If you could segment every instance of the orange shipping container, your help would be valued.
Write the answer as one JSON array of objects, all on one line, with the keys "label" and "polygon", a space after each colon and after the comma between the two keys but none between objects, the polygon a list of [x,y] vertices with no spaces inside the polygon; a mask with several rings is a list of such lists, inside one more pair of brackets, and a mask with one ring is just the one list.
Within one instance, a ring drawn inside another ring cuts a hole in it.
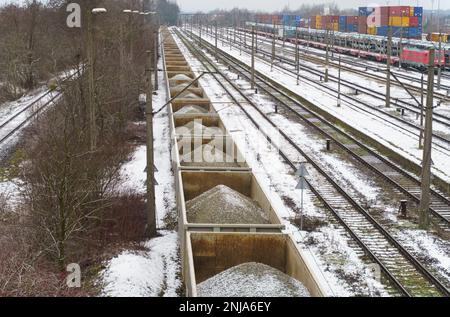
[{"label": "orange shipping container", "polygon": [[378,34],[377,33],[377,28],[374,26],[370,26],[372,27],[368,27],[367,30],[367,34],[374,35]]},{"label": "orange shipping container", "polygon": [[409,27],[410,25],[410,18],[408,17],[403,17],[391,16],[389,20],[389,26],[400,27]]}]

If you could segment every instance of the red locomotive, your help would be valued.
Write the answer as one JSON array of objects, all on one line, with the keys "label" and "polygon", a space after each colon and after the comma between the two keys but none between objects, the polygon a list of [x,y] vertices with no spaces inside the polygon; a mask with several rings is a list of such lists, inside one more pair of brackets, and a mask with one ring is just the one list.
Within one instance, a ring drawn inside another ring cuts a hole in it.
[{"label": "red locomotive", "polygon": [[[405,47],[402,51],[402,55],[401,66],[405,68],[410,67],[422,70],[422,71],[426,69],[429,63],[429,50],[412,47]],[[446,63],[446,55],[443,50],[440,57],[438,52],[440,51],[436,50],[435,65],[443,67]]]}]

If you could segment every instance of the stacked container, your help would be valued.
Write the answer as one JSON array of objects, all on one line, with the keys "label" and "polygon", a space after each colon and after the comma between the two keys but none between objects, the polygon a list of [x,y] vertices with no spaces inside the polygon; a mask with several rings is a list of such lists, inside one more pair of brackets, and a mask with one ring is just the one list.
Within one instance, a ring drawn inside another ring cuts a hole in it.
[{"label": "stacked container", "polygon": [[346,28],[346,32],[358,32],[358,28],[359,18],[358,16],[347,16]]},{"label": "stacked container", "polygon": [[385,6],[383,7],[359,7],[358,12],[359,16],[335,16],[331,15],[323,16],[314,16],[303,20],[301,16],[291,15],[256,15],[257,21],[266,24],[271,24],[305,28],[309,27],[313,29],[328,30],[338,32],[357,32],[361,34],[366,34],[382,36],[387,36],[391,27],[393,37],[398,37],[419,39],[422,37],[423,23],[423,7],[401,6]]},{"label": "stacked container", "polygon": [[[392,29],[392,33],[394,37],[415,38],[421,38],[423,24],[422,20],[423,14],[423,7],[398,6],[372,7],[360,7],[359,12],[360,20],[358,28],[359,33],[383,36],[387,36],[389,31],[390,26]],[[365,23],[368,27],[364,26]]]}]

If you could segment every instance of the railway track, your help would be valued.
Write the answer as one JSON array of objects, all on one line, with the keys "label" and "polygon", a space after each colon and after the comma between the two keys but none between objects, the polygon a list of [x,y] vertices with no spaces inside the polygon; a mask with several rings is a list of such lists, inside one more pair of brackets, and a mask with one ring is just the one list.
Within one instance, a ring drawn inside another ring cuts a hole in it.
[{"label": "railway track", "polygon": [[[329,123],[324,117],[312,110],[308,106],[297,100],[287,92],[276,86],[276,84],[267,77],[258,73],[259,77],[265,79],[257,84],[259,87],[296,116],[316,129],[323,135],[334,142],[359,161],[382,177],[384,180],[393,185],[416,203],[420,203],[420,186],[421,182],[417,177],[401,168],[373,150],[342,129],[333,124]],[[430,211],[433,216],[438,220],[446,224],[446,227],[450,226],[450,197],[444,193],[432,188],[432,201]],[[221,56],[231,65],[233,69],[245,78],[250,78],[249,67],[240,61],[223,52]]]},{"label": "railway track", "polygon": [[[281,131],[285,142],[300,155],[294,158],[285,151],[279,149],[282,156],[290,167],[295,170],[299,159],[305,160],[310,164],[308,170],[313,176],[309,184],[312,190],[370,258],[380,265],[381,269],[401,295],[412,296],[427,296],[442,295],[446,296],[450,294],[446,286],[441,282],[427,269],[395,240],[391,234],[381,225],[341,187],[309,156],[288,136]],[[189,49],[201,62],[206,70],[213,71],[213,77],[247,116],[258,129],[259,125],[256,118],[260,118],[276,128],[276,124],[264,113],[234,84],[232,80],[225,75],[197,48],[192,45],[181,33],[177,32],[178,36]],[[257,84],[261,88],[266,84],[265,80],[258,75]],[[239,67],[238,63],[234,64],[227,61],[228,65]],[[269,141],[271,136],[265,135]],[[207,44],[211,52],[211,46]],[[244,103],[240,102],[244,98]]]},{"label": "railway track", "polygon": [[[379,66],[366,63],[362,63],[356,58],[352,59],[345,57],[340,61],[349,64],[362,68],[361,70],[355,69],[342,64],[341,65],[342,68],[365,76],[370,77],[376,80],[385,82],[385,78],[374,74],[366,73],[367,70],[371,70],[377,72],[385,72],[385,69],[379,67]],[[421,84],[421,79],[415,76],[411,76],[400,72],[395,72],[395,75],[399,78],[406,80],[403,84],[410,89],[420,93],[418,86],[412,85],[407,82],[413,82],[417,84]],[[303,53],[308,54],[308,57],[312,59],[312,55],[319,57],[319,62],[324,63],[325,54],[317,51],[309,51],[302,49]],[[448,98],[448,96],[441,93],[435,93],[435,96],[440,99],[444,100]],[[283,49],[286,50],[291,51],[293,56],[295,53],[295,48],[287,46],[284,46]],[[336,63],[329,63],[337,67],[338,58],[334,57],[330,55],[330,61],[334,61]],[[441,84],[441,90],[450,90],[450,85]],[[340,54],[339,50],[331,46],[331,51]],[[271,45],[270,40],[264,39],[267,43]],[[438,87],[437,83],[435,83],[435,89],[439,88]],[[392,83],[399,86],[398,83],[393,81]],[[286,42],[291,43],[288,39]]]},{"label": "railway track", "polygon": [[[62,92],[60,91],[50,89],[37,99],[11,116],[6,120],[0,124],[0,146],[8,140],[29,122],[45,109],[46,107],[52,103],[61,96]],[[64,83],[71,79],[78,74],[74,73],[63,80],[62,83]],[[51,96],[49,100],[41,104],[42,100],[50,96]],[[29,114],[26,112],[30,112]]]},{"label": "railway track", "polygon": [[[367,69],[371,67],[370,65],[360,66],[364,69],[359,70],[341,63],[341,69],[366,77],[370,78],[385,84],[385,77],[381,77],[367,72]],[[383,101],[385,100],[384,94],[355,83],[343,80],[340,81],[350,88],[356,88],[357,90],[377,99]],[[417,115],[420,115],[420,107],[413,101],[411,103],[401,99],[392,98],[391,104],[396,107],[403,108]],[[285,54],[284,52],[277,55],[277,60],[290,66],[295,67],[295,58],[287,58],[286,55],[290,56],[294,56],[295,49],[286,46],[281,49],[293,51],[291,53]],[[448,126],[450,125],[450,118],[435,111],[435,121]],[[311,56],[309,51],[307,52],[303,51],[306,53],[302,57],[307,60],[320,65],[324,65],[324,60],[315,58]],[[418,94],[417,99],[420,99],[421,88],[416,86],[412,86],[408,83],[402,82],[404,86]],[[450,100],[449,96],[435,92],[435,96],[443,102]],[[313,70],[315,74],[321,77],[325,76],[323,71]],[[250,50],[250,45],[247,43],[239,43],[244,45],[248,53]],[[403,77],[409,81],[416,81],[417,78],[406,76],[408,77]],[[263,55],[270,56],[271,54],[271,47],[269,51],[265,50]],[[376,67],[376,71],[385,73],[387,70]],[[392,85],[402,86],[399,83],[392,79]],[[338,67],[338,63],[329,62],[330,66]],[[336,76],[329,76],[333,81],[337,81]],[[400,73],[395,73],[395,76],[402,77]],[[442,88],[448,90],[450,86],[447,89],[445,85],[441,85]],[[300,65],[303,70],[307,67],[301,65]],[[332,54],[330,54],[330,60],[333,60]],[[271,43],[267,43],[266,46],[271,46]],[[311,68],[308,69],[310,72]]]},{"label": "railway track", "polygon": [[[422,129],[421,127],[407,120],[392,114],[348,94],[340,96],[346,99],[347,104],[359,111],[367,112],[366,107],[375,113],[370,114],[384,121],[402,131],[417,137]],[[355,88],[359,91],[384,102],[385,99],[377,92],[369,89],[360,85],[355,84],[349,81],[341,80],[342,87]],[[447,154],[450,147],[450,139],[434,132],[433,136],[435,149]],[[289,69],[277,63],[273,65],[278,68],[293,78],[298,78],[298,75],[294,68],[296,64],[291,61],[279,57],[278,60],[283,63],[290,65],[293,68]],[[322,88],[323,91],[337,98],[338,93],[338,89],[331,87],[320,81],[314,81],[313,84]],[[435,113],[434,121],[441,124],[450,130],[450,118]],[[300,65],[300,68],[305,72],[316,75],[318,79],[324,77],[324,72]],[[272,53],[255,54],[261,61],[269,65],[272,63],[268,60],[271,54]],[[329,77],[331,81],[337,82],[338,78],[331,75]],[[250,50],[246,47],[244,43],[240,43],[246,48],[245,52],[250,55]],[[421,113],[419,111],[408,109],[418,115]],[[404,106],[396,105],[400,108],[405,108]],[[312,84],[305,81],[308,84]]]}]

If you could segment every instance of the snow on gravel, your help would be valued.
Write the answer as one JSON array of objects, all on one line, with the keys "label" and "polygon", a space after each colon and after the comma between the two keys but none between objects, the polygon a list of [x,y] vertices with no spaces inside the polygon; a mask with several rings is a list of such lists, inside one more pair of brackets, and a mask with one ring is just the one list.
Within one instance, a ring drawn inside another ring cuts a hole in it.
[{"label": "snow on gravel", "polygon": [[[397,238],[403,243],[412,247],[415,255],[423,258],[427,261],[433,262],[433,266],[438,268],[439,272],[450,281],[450,242],[437,237],[432,236],[424,230],[404,230],[397,233]],[[416,243],[412,243],[413,240]]]},{"label": "snow on gravel", "polygon": [[[322,273],[326,281],[337,296],[353,296],[357,295],[368,296],[388,296],[382,285],[378,280],[371,268],[364,264],[355,252],[353,248],[348,245],[348,238],[332,226],[324,226],[313,232],[305,233],[294,229],[293,234],[296,242],[304,248],[308,250],[313,254],[322,254],[314,259],[319,266],[323,268]],[[352,290],[349,289],[348,284],[352,286]],[[342,283],[344,279],[346,283]]]},{"label": "snow on gravel", "polygon": [[146,251],[124,251],[116,257],[110,260],[106,268],[101,275],[101,280],[104,286],[101,295],[111,297],[150,297],[165,296],[172,297],[177,296],[177,289],[181,286],[178,276],[179,267],[177,263],[178,255],[178,237],[177,232],[161,231],[162,236],[148,241],[142,245]]}]

